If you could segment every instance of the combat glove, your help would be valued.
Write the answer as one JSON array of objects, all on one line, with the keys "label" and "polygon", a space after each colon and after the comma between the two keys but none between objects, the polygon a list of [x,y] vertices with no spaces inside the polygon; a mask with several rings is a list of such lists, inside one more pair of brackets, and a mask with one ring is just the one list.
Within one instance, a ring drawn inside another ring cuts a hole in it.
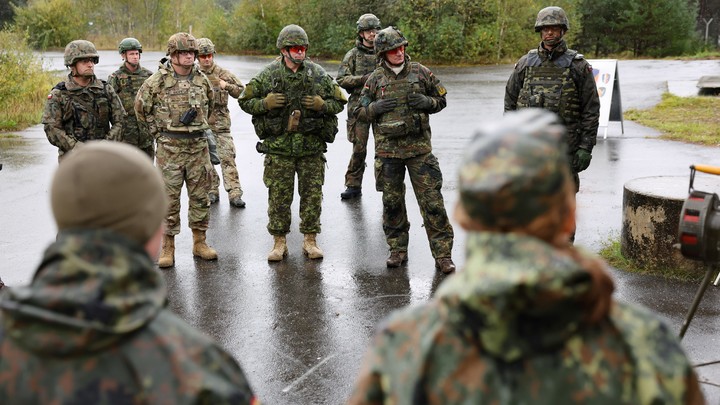
[{"label": "combat glove", "polygon": [[305,108],[313,110],[318,112],[322,112],[325,106],[325,102],[318,94],[313,96],[303,96],[301,99],[301,103]]},{"label": "combat glove", "polygon": [[371,73],[369,73],[362,76],[360,82],[362,87],[364,85],[369,77],[370,77]]},{"label": "combat glove", "polygon": [[270,110],[278,108],[284,107],[287,101],[287,99],[285,95],[281,93],[269,93],[263,100],[263,105],[266,109]]},{"label": "combat glove", "polygon": [[369,115],[373,118],[393,110],[397,105],[397,99],[381,99],[371,103],[368,107]]},{"label": "combat glove", "polygon": [[422,94],[413,93],[408,95],[408,104],[413,108],[420,110],[428,110],[432,109],[433,104],[431,98]]},{"label": "combat glove", "polygon": [[588,168],[591,161],[592,156],[590,152],[584,149],[580,148],[576,152],[573,158],[572,167],[573,165],[573,170],[577,173],[583,171]]}]

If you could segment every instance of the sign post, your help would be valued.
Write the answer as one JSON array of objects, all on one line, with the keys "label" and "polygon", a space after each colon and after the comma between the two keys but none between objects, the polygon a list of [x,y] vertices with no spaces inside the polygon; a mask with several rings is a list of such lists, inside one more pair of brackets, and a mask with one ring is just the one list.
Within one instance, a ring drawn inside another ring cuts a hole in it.
[{"label": "sign post", "polygon": [[623,120],[618,69],[618,61],[614,59],[588,59],[593,69],[593,73],[600,101],[600,110],[599,127],[604,128],[603,138],[606,139],[608,129],[609,121],[619,121],[621,125],[621,130],[624,135],[624,124]]}]

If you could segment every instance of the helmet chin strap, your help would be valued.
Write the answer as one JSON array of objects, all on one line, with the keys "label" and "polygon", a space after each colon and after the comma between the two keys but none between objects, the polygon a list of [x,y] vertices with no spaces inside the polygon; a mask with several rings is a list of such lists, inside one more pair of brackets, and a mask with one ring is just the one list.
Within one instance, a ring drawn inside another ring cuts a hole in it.
[{"label": "helmet chin strap", "polygon": [[305,60],[303,59],[301,60],[293,58],[290,53],[289,50],[285,50],[287,54],[283,54],[283,56],[295,64],[300,65]]}]

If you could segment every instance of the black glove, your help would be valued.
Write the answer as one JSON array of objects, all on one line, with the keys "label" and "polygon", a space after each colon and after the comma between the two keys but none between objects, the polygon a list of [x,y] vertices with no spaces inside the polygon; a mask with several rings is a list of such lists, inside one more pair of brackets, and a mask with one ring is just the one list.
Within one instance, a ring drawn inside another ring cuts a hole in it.
[{"label": "black glove", "polygon": [[408,104],[413,108],[420,110],[430,110],[433,105],[431,98],[422,94],[412,93],[408,95]]},{"label": "black glove", "polygon": [[363,75],[361,78],[361,86],[364,86],[365,83],[369,77],[370,77],[371,73],[370,73]]},{"label": "black glove", "polygon": [[375,117],[393,110],[397,105],[397,99],[381,99],[371,103],[368,107],[371,116]]}]

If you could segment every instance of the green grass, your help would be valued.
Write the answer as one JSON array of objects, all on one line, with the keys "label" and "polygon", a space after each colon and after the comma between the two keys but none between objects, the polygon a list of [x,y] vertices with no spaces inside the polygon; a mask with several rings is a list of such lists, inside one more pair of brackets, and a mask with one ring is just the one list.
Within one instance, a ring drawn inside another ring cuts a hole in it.
[{"label": "green grass", "polygon": [[671,140],[710,146],[720,146],[720,97],[711,96],[685,97],[679,97],[665,92],[660,103],[650,109],[644,110],[631,109],[625,112],[625,118],[656,129],[662,132],[661,138]]},{"label": "green grass", "polygon": [[621,252],[621,243],[619,239],[609,239],[603,246],[599,252],[599,255],[606,260],[609,265],[619,270],[631,273],[660,276],[671,279],[685,281],[701,281],[704,275],[703,266],[702,262],[697,262],[697,268],[692,269],[656,266],[643,266],[623,256]]}]

